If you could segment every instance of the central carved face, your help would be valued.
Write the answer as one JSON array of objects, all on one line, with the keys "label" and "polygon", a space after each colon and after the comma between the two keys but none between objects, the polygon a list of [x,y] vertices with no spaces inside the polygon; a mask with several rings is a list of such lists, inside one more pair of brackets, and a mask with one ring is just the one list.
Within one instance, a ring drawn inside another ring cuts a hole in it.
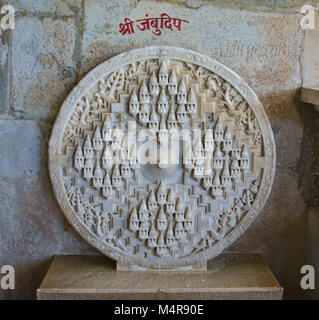
[{"label": "central carved face", "polygon": [[[259,211],[266,200],[273,177],[274,148],[272,135],[261,104],[253,105],[257,100],[251,91],[246,92],[252,103],[236,89],[236,85],[211,70],[187,61],[181,52],[181,59],[175,54],[160,57],[146,57],[130,63],[120,65],[111,72],[92,82],[91,88],[81,95],[72,106],[73,110],[63,132],[59,137],[61,142],[51,162],[54,168],[58,168],[63,187],[64,199],[58,201],[67,202],[71,223],[103,252],[124,263],[154,267],[174,267],[204,261],[217,254],[248,226],[251,214]],[[267,191],[263,191],[264,199],[257,201],[260,190],[264,187],[265,173],[270,185]],[[224,69],[219,64],[220,74]]]}]

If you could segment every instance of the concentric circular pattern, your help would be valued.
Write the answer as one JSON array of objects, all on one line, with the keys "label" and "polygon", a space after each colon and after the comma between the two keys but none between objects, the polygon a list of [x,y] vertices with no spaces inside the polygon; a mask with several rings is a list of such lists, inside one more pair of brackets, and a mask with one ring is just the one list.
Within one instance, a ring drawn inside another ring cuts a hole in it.
[{"label": "concentric circular pattern", "polygon": [[275,147],[271,128],[262,106],[251,88],[233,72],[207,56],[188,50],[172,47],[149,47],[124,53],[105,62],[89,73],[73,90],[64,103],[56,121],[50,142],[50,172],[55,194],[64,213],[76,230],[91,244],[110,257],[124,264],[150,268],[172,268],[201,263],[217,255],[244,232],[263,207],[271,190],[275,167]]}]

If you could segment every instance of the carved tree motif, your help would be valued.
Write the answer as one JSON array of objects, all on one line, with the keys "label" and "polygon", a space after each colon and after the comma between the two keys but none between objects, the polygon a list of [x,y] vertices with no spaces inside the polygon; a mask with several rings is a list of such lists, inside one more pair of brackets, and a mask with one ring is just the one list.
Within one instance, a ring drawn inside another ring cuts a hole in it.
[{"label": "carved tree motif", "polygon": [[113,72],[107,80],[105,84],[107,93],[106,92],[107,99],[115,100],[115,91],[121,89],[124,83],[125,79],[125,75],[122,69],[118,70],[120,71],[114,72]]}]

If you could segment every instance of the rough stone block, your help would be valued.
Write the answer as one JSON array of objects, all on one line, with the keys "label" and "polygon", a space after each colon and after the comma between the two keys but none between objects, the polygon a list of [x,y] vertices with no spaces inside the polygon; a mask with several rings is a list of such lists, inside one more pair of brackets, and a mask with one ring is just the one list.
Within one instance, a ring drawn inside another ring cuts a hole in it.
[{"label": "rough stone block", "polygon": [[61,12],[65,13],[63,15],[69,16],[70,12],[65,10],[61,11],[62,8],[66,8],[65,3],[72,12],[72,7],[76,8],[80,8],[82,1],[76,0],[35,0],[37,1],[31,0],[9,0],[8,3],[14,7],[17,14],[26,14],[24,13],[31,14],[52,14],[56,13],[58,16]]},{"label": "rough stone block", "polygon": [[94,252],[83,240],[75,237],[73,232],[64,229],[62,214],[55,201],[47,173],[47,152],[45,138],[39,126],[33,121],[11,121],[0,120],[0,150],[2,151],[0,159],[0,215],[1,219],[0,228],[0,258],[1,264],[9,264],[14,266],[16,273],[16,289],[11,291],[0,290],[0,298],[8,299],[31,298],[35,296],[35,289],[39,285],[40,277],[44,275],[50,259],[54,254],[67,252],[89,253]]},{"label": "rough stone block", "polygon": [[0,121],[0,149],[3,151],[0,162],[0,199],[1,204],[0,211],[1,220],[0,229],[0,260],[2,264],[10,264],[14,266],[16,273],[16,289],[11,292],[1,290],[0,295],[6,299],[10,293],[12,299],[32,295],[31,288],[36,285],[35,275],[26,271],[35,267],[40,274],[44,272],[43,267],[34,266],[39,262],[49,258],[58,246],[58,238],[54,231],[57,221],[57,217],[50,206],[51,202],[47,202],[43,194],[47,183],[41,176],[43,162],[40,160],[44,155],[43,141],[40,128],[32,121]]},{"label": "rough stone block", "polygon": [[[305,31],[304,49],[303,58],[303,71],[302,69],[303,77],[303,86],[308,87],[314,87],[318,88],[319,84],[319,49],[317,44],[319,33],[319,27],[317,22],[319,18],[319,13],[317,10],[315,13],[315,29],[309,29]],[[311,102],[312,101],[303,100],[307,102]]]},{"label": "rough stone block", "polygon": [[[11,99],[12,111],[19,116],[26,118],[38,118],[45,119],[54,117],[75,80],[75,64],[72,58],[75,41],[75,25],[73,19],[59,20],[54,20],[50,18],[45,18],[41,20],[37,18],[25,17],[16,21],[16,28],[12,35],[12,84]],[[24,30],[28,30],[27,34]]]},{"label": "rough stone block", "polygon": [[[299,161],[301,154],[301,150],[303,138],[303,124],[300,119],[296,119],[288,117],[280,117],[273,118],[272,124],[274,132],[274,136],[276,141],[277,163],[277,167],[282,168],[289,168],[297,170]],[[292,103],[290,106],[294,106]]]},{"label": "rough stone block", "polygon": [[7,73],[8,47],[7,43],[5,43],[3,33],[2,35],[0,30],[0,115],[7,111],[8,107],[7,98],[7,81],[8,77]]}]

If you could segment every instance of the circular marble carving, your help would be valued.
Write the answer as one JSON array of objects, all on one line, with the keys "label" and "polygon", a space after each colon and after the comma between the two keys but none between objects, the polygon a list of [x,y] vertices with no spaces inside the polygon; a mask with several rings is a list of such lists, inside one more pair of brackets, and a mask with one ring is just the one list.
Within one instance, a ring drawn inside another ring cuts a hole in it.
[{"label": "circular marble carving", "polygon": [[73,89],[63,104],[53,129],[49,147],[49,159],[50,173],[56,197],[65,215],[73,227],[92,245],[106,255],[124,264],[150,268],[173,268],[202,263],[220,253],[243,233],[261,210],[267,200],[271,189],[275,171],[275,146],[271,127],[264,110],[253,90],[234,72],[207,56],[193,51],[180,48],[162,46],[133,50],[111,58],[94,69]]}]

